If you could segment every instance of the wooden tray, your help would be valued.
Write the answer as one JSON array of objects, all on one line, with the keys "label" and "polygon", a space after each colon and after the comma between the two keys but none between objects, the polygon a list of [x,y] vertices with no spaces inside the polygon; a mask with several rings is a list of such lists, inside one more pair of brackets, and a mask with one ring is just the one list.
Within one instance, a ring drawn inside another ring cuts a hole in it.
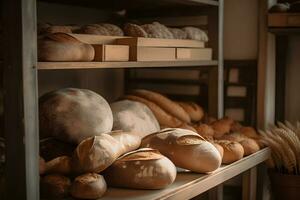
[{"label": "wooden tray", "polygon": [[89,44],[116,44],[116,40],[122,38],[127,38],[129,37],[121,36],[103,36],[99,35],[83,34],[68,34],[74,37],[80,41]]},{"label": "wooden tray", "polygon": [[271,27],[300,27],[300,13],[273,13],[268,15],[268,26]]},{"label": "wooden tray", "polygon": [[135,46],[144,47],[187,47],[200,48],[204,48],[205,44],[204,42],[195,40],[187,40],[171,39],[167,39],[149,38],[135,37],[132,37],[128,38],[120,38],[116,39],[116,44],[123,45]]},{"label": "wooden tray", "polygon": [[181,60],[211,60],[212,58],[212,49],[210,48],[176,48],[176,59]]},{"label": "wooden tray", "polygon": [[176,59],[176,48],[169,48],[151,47],[147,47],[131,46],[130,49],[130,61],[175,61]]},{"label": "wooden tray", "polygon": [[108,45],[96,44],[98,45],[93,45],[93,46],[95,50],[95,56],[94,60],[97,61],[103,62],[104,61],[129,61],[129,46],[123,45]]}]

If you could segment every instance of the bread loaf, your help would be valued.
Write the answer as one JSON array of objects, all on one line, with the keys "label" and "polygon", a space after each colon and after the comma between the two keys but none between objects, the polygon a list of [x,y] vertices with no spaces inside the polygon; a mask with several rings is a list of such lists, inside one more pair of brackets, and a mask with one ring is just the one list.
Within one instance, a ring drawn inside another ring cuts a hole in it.
[{"label": "bread loaf", "polygon": [[71,158],[68,156],[61,156],[54,159],[47,162],[46,161],[45,168],[45,173],[50,174],[58,174],[67,175],[71,174]]},{"label": "bread loaf", "polygon": [[105,23],[103,23],[99,25],[103,26],[103,27],[108,31],[110,36],[123,36],[124,34],[122,29],[117,26],[113,24]]},{"label": "bread loaf", "polygon": [[146,90],[138,89],[139,90],[134,90],[132,93],[137,96],[144,98],[156,104],[168,113],[173,116],[184,122],[189,123],[191,122],[191,118],[190,117],[183,108],[173,101],[166,97],[156,92]]},{"label": "bread loaf", "polygon": [[156,132],[160,130],[160,127],[158,122],[151,110],[144,104],[138,102],[127,100],[123,100],[121,101],[115,102],[111,104],[111,107],[113,115],[113,130],[120,130],[132,132],[136,132],[142,134],[139,136],[144,137],[148,135],[148,134]]},{"label": "bread loaf", "polygon": [[244,156],[250,155],[260,150],[260,148],[256,141],[255,140],[250,138],[247,138],[239,142],[242,145],[244,149]]},{"label": "bread loaf", "polygon": [[81,33],[88,34],[101,35],[105,36],[109,36],[110,34],[108,30],[103,26],[102,26],[99,24],[88,24],[90,25],[83,26],[80,30],[79,32]]},{"label": "bread loaf", "polygon": [[170,128],[162,130],[158,133],[152,134],[144,138],[142,141],[141,147],[148,147],[152,148],[157,149],[164,155],[168,157],[176,166],[196,172],[203,173],[210,172],[216,170],[220,166],[221,162],[221,157],[217,149],[210,143],[205,140],[195,132],[183,129]]},{"label": "bread loaf", "polygon": [[241,159],[244,155],[244,151],[243,147],[240,143],[226,140],[215,140],[214,142],[222,146],[224,150],[224,152],[222,162],[224,164],[229,164]]},{"label": "bread loaf", "polygon": [[214,145],[213,146],[217,149],[220,154],[220,155],[223,160],[224,151],[223,147],[219,144],[212,141],[213,142],[209,142]]},{"label": "bread loaf", "polygon": [[221,137],[218,139],[223,140],[227,140],[237,142],[239,142],[245,139],[247,139],[247,138],[246,136],[236,132],[237,133],[233,133],[225,134]]},{"label": "bread loaf", "polygon": [[143,37],[147,38],[148,36],[147,32],[140,26],[136,24],[128,23],[124,25],[124,31],[125,35],[133,37]]},{"label": "bread loaf", "polygon": [[96,93],[86,89],[66,88],[44,94],[39,101],[39,119],[41,136],[44,137],[52,136],[63,141],[77,144],[86,138],[93,136],[100,135],[103,133],[111,131],[113,123],[113,116],[109,105],[104,98]]},{"label": "bread loaf", "polygon": [[[41,175],[45,173],[46,169],[46,165],[45,160],[41,157],[39,157],[39,174]],[[1,164],[0,167],[1,169]]]},{"label": "bread loaf", "polygon": [[214,134],[214,138],[218,139],[219,138],[223,136],[225,134],[230,132],[231,126],[233,122],[234,121],[228,118],[224,118],[219,120],[218,120],[212,123],[212,128],[213,128],[215,133]]},{"label": "bread loaf", "polygon": [[204,116],[204,112],[203,108],[202,108],[197,104],[193,102],[179,102],[178,101],[179,105],[187,112],[191,119],[191,121],[196,122],[200,121]]},{"label": "bread loaf", "polygon": [[234,121],[231,126],[231,127],[230,131],[233,132],[238,132],[243,126],[238,122]]},{"label": "bread loaf", "polygon": [[66,177],[65,176],[52,174],[53,175],[47,175],[41,178],[41,196],[45,198],[51,199],[52,198],[63,198],[67,196],[68,196],[71,183],[70,179]]},{"label": "bread loaf", "polygon": [[51,26],[50,26],[46,28],[44,33],[48,34],[51,33],[72,33],[72,31],[70,27],[68,26],[63,26],[53,25]]},{"label": "bread loaf", "polygon": [[202,30],[198,28],[194,27],[184,27],[183,30],[187,33],[187,37],[188,39],[197,40],[205,42],[208,42],[208,37],[206,33]]},{"label": "bread loaf", "polygon": [[153,102],[141,97],[132,95],[127,95],[123,98],[127,99],[145,104],[151,110],[161,126],[172,127],[178,127],[182,125],[182,122],[178,119],[167,113],[161,108],[156,104],[154,103]]},{"label": "bread loaf", "polygon": [[41,61],[52,61],[56,62],[73,61],[92,61],[94,58],[95,53],[94,49],[90,44],[86,44],[81,42],[75,38],[65,33],[55,33],[47,35],[41,39],[38,40],[38,60]]},{"label": "bread loaf", "polygon": [[107,188],[106,183],[104,179],[101,175],[94,173],[88,173],[79,176],[75,178],[74,182],[72,184],[70,191],[71,195],[75,198],[82,199],[97,199],[101,197],[106,192]]},{"label": "bread loaf", "polygon": [[177,28],[168,28],[169,30],[172,34],[175,40],[176,39],[187,39],[187,33],[181,29]]},{"label": "bread loaf", "polygon": [[243,127],[237,131],[244,135],[250,138],[255,139],[259,139],[260,137],[257,133],[255,129],[252,127]]},{"label": "bread loaf", "polygon": [[128,153],[121,157],[115,162],[106,170],[104,172],[104,176],[109,186],[129,188],[136,189],[160,189],[172,184],[176,177],[176,168],[172,162],[167,158],[162,155],[157,151],[152,149],[141,149]]},{"label": "bread loaf", "polygon": [[195,125],[194,127],[199,135],[200,135],[206,139],[206,138],[209,139],[213,139],[214,133],[214,131],[212,127],[206,124],[198,124],[200,125]]},{"label": "bread loaf", "polygon": [[136,134],[123,132],[113,132],[109,134],[101,134],[101,135],[88,138],[82,141],[77,147],[72,158],[72,168],[74,172],[79,174],[91,172],[99,173],[105,169],[113,163],[117,158],[123,154],[136,149],[140,146],[141,141],[140,137]]},{"label": "bread loaf", "polygon": [[173,35],[168,28],[164,25],[158,22],[154,22],[151,24],[153,24],[156,29],[156,30],[160,32],[161,36],[160,38],[169,39],[174,39],[174,36]]}]

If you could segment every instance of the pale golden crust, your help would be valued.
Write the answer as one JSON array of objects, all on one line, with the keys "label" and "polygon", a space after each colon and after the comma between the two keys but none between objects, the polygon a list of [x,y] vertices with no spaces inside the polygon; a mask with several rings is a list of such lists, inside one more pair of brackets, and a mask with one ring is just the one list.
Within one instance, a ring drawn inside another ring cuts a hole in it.
[{"label": "pale golden crust", "polygon": [[243,147],[244,149],[244,154],[245,156],[250,155],[260,150],[260,148],[256,141],[255,140],[250,138],[247,138],[239,142]]},{"label": "pale golden crust", "polygon": [[197,122],[203,119],[204,115],[204,111],[202,107],[197,104],[193,102],[178,102],[179,105],[188,113],[190,117],[193,122]]},{"label": "pale golden crust", "polygon": [[214,132],[213,128],[209,125],[205,124],[198,124],[200,125],[195,125],[194,127],[199,135],[203,136],[205,138],[212,138],[214,136]]},{"label": "pale golden crust", "polygon": [[229,164],[236,161],[242,159],[244,155],[244,149],[242,145],[240,143],[226,140],[215,140],[214,142],[222,146],[224,150],[224,153],[222,161],[223,164]]},{"label": "pale golden crust", "polygon": [[123,31],[124,30],[125,35],[135,37],[143,37],[147,38],[148,36],[147,32],[140,26],[136,24],[129,23],[125,24]]}]

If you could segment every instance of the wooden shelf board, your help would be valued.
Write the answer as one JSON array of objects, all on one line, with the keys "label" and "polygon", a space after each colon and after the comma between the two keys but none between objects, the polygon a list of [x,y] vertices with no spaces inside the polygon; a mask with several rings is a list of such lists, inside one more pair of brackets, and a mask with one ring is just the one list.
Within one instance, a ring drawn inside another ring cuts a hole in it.
[{"label": "wooden shelf board", "polygon": [[258,152],[229,165],[224,165],[214,172],[210,174],[199,174],[188,172],[182,172],[178,173],[177,177],[174,183],[165,189],[159,190],[135,190],[115,188],[109,188],[107,192],[100,200],[115,200],[119,199],[128,200],[138,200],[161,199],[170,199],[174,200],[189,199],[194,197],[226,181],[227,180],[236,176],[261,163],[269,158],[270,154],[270,148],[264,148]]},{"label": "wooden shelf board", "polygon": [[38,69],[41,70],[65,69],[83,69],[104,68],[137,68],[158,67],[185,67],[210,66],[214,66],[218,65],[218,61],[214,60],[210,60],[212,61],[158,61],[136,62],[38,62]]},{"label": "wooden shelf board", "polygon": [[298,34],[299,36],[300,32],[300,27],[291,28],[293,27],[286,28],[280,27],[282,28],[269,27],[268,31],[275,34],[280,35],[296,35]]}]

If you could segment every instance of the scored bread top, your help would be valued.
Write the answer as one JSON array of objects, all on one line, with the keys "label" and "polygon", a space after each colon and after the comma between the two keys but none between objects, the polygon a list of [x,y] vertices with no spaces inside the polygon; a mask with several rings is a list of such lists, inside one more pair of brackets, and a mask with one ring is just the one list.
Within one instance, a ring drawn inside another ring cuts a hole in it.
[{"label": "scored bread top", "polygon": [[126,161],[131,161],[152,160],[157,160],[163,158],[163,156],[158,150],[149,148],[143,148],[136,150],[125,154],[118,159],[117,161],[128,162]]},{"label": "scored bread top", "polygon": [[66,42],[79,43],[83,43],[79,41],[79,40],[67,33],[51,33],[53,34],[49,34],[44,37],[47,39],[48,39],[59,42]]}]

